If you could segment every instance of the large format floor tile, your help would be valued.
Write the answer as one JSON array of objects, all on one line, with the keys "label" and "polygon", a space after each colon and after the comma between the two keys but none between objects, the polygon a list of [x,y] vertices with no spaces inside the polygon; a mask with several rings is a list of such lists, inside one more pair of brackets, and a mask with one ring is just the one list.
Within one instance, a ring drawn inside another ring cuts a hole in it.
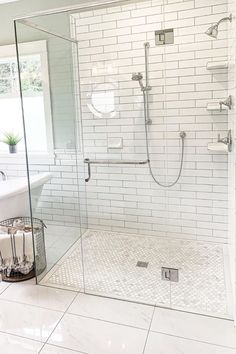
[{"label": "large format floor tile", "polygon": [[137,304],[129,302],[104,298],[96,296],[88,295],[80,293],[70,307],[68,311],[70,313],[93,318],[112,322],[136,327],[141,328],[148,329],[149,327],[154,309],[153,307],[146,305]]},{"label": "large format floor tile", "polygon": [[126,326],[119,325],[92,319],[69,314],[66,314],[55,330],[49,340],[49,344],[52,344],[91,354],[142,354],[147,334],[147,331]]},{"label": "large format floor tile", "polygon": [[0,333],[0,354],[38,354],[42,346],[42,344],[38,342],[31,340],[11,335],[10,334]]},{"label": "large format floor tile", "polygon": [[19,284],[15,284],[7,289],[0,295],[0,299],[6,299],[4,300],[14,301],[31,305],[47,308],[54,310],[61,311],[65,311],[71,303],[76,295],[76,293],[69,291],[44,287],[42,286],[37,286],[30,284],[26,284],[23,283]]},{"label": "large format floor tile", "polygon": [[58,312],[36,307],[3,300],[0,300],[0,331],[40,341],[46,341],[49,336],[50,335],[61,318],[63,312]]},{"label": "large format floor tile", "polygon": [[83,353],[69,349],[65,349],[65,348],[58,347],[51,345],[45,345],[40,353],[41,354],[81,354],[85,354]]},{"label": "large format floor tile", "polygon": [[146,347],[144,354],[236,354],[236,350],[232,349],[205,343],[195,341],[176,337],[162,334],[158,333],[150,332],[149,335]]},{"label": "large format floor tile", "polygon": [[182,312],[178,311],[156,308],[155,310],[154,317],[152,323],[151,330],[162,333],[167,333],[172,335],[201,341],[214,344],[236,348],[236,329],[234,326],[232,321],[225,320]]}]

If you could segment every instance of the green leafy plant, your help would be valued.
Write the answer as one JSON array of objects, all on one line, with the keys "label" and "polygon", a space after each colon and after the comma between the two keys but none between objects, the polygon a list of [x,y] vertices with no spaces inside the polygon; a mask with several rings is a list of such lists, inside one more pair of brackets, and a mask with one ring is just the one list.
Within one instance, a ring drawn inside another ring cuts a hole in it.
[{"label": "green leafy plant", "polygon": [[21,138],[18,134],[15,134],[11,132],[5,132],[4,135],[4,140],[3,138],[2,142],[10,146],[15,146],[22,140],[22,136]]}]

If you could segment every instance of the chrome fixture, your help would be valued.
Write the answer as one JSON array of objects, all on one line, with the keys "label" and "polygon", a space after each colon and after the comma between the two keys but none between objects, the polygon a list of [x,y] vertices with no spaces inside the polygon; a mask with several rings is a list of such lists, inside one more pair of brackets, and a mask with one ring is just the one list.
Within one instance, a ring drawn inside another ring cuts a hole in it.
[{"label": "chrome fixture", "polygon": [[227,21],[232,22],[232,14],[231,14],[227,17],[225,17],[221,19],[215,24],[208,28],[206,32],[204,33],[207,34],[209,36],[213,38],[217,38],[218,36],[218,28],[220,23]]},{"label": "chrome fixture", "polygon": [[138,81],[142,91],[151,90],[151,88],[146,86],[145,87],[143,83],[142,79],[143,81],[143,77],[142,73],[138,72],[139,73],[133,73],[132,76],[132,80],[134,81]]},{"label": "chrome fixture", "polygon": [[228,152],[232,152],[232,135],[231,130],[229,130],[227,136],[228,137],[222,138],[221,139],[220,134],[218,134],[218,138],[217,142],[219,143],[223,143],[223,144],[227,145],[228,149]]},{"label": "chrome fixture", "polygon": [[179,280],[179,270],[174,268],[163,267],[162,266],[161,271],[162,280],[174,282],[178,282]]},{"label": "chrome fixture", "polygon": [[5,173],[2,171],[0,171],[0,175],[2,176],[2,180],[5,181],[7,180],[7,176],[6,173]]},{"label": "chrome fixture", "polygon": [[174,44],[174,30],[173,28],[171,29],[167,29],[155,31],[155,44],[158,45]]},{"label": "chrome fixture", "polygon": [[[145,88],[141,90],[143,94],[144,115],[145,121],[145,131],[146,145],[147,161],[149,169],[149,171],[155,183],[162,187],[167,188],[169,188],[173,186],[179,181],[182,171],[183,167],[184,151],[184,146],[185,146],[184,142],[186,137],[186,133],[182,130],[179,134],[181,141],[181,155],[180,166],[178,174],[176,179],[172,183],[168,184],[164,184],[158,181],[158,180],[154,175],[151,164],[150,157],[149,147],[148,130],[147,125],[149,125],[153,122],[150,118],[149,101],[149,92],[152,88],[149,84],[149,63],[148,58],[150,45],[148,41],[144,43],[145,57],[145,68],[146,84]],[[138,73],[139,74],[133,74],[132,76],[132,80],[139,81],[143,78],[142,74]]]},{"label": "chrome fixture", "polygon": [[138,72],[139,73],[132,73],[132,80],[136,81],[140,81],[144,78],[143,77],[142,73]]},{"label": "chrome fixture", "polygon": [[89,182],[89,181],[91,178],[91,164],[99,164],[112,165],[110,164],[120,165],[124,164],[125,165],[144,165],[148,163],[148,160],[110,160],[102,160],[104,159],[98,160],[90,160],[89,158],[85,158],[84,161],[88,166],[88,176],[85,180],[85,182]]},{"label": "chrome fixture", "polygon": [[[146,83],[145,87],[142,80],[143,78],[143,77],[142,73],[138,72],[139,73],[133,73],[132,76],[132,80],[134,81],[138,81],[142,92],[143,92],[143,99],[145,103],[145,107],[146,106],[148,106],[148,104],[146,104],[149,100],[148,91],[150,91],[152,89],[150,85],[149,87],[148,81],[148,77],[146,73]],[[149,125],[152,124],[152,121],[149,116],[149,112],[146,112],[146,118],[145,123]]]},{"label": "chrome fixture", "polygon": [[229,94],[228,98],[223,101],[220,101],[219,103],[220,107],[220,111],[224,110],[223,109],[223,105],[228,107],[229,110],[233,109],[232,108],[233,102],[231,94],[230,96]]},{"label": "chrome fixture", "polygon": [[[138,81],[142,92],[143,94],[143,98],[145,107],[148,107],[149,105],[149,97],[148,92],[152,90],[152,88],[149,84],[149,79],[148,60],[148,50],[150,46],[149,42],[145,42],[144,44],[145,50],[145,69],[146,83],[145,87],[142,81],[143,77],[142,73],[138,72],[139,73],[133,73],[132,76],[132,80],[134,81]],[[147,110],[145,114],[146,120],[145,118],[145,122],[147,125],[151,125],[152,124],[152,120],[150,119],[149,110]]]}]

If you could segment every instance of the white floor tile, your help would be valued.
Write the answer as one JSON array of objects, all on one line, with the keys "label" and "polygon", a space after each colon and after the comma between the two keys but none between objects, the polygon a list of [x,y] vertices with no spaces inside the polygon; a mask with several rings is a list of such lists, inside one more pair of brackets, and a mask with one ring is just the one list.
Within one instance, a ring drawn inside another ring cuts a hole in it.
[{"label": "white floor tile", "polygon": [[50,345],[45,345],[40,353],[41,354],[81,354],[79,353],[84,354],[84,353],[68,349],[58,347]]},{"label": "white floor tile", "polygon": [[40,343],[35,341],[3,333],[0,333],[0,353],[3,354],[38,354],[43,344]]},{"label": "white floor tile", "polygon": [[74,292],[56,289],[40,286],[29,284],[20,283],[18,284],[14,284],[6,290],[0,295],[0,299],[6,299],[4,300],[14,301],[31,305],[52,309],[52,310],[65,311],[68,307],[76,295]]},{"label": "white floor tile", "polygon": [[3,300],[0,300],[0,331],[25,337],[30,339],[34,339],[40,341],[46,341],[49,336],[52,332],[62,316],[62,312],[58,312],[36,307]]},{"label": "white floor tile", "polygon": [[156,308],[151,328],[152,331],[169,334],[181,337],[186,338],[202,341],[209,343],[221,345],[236,348],[236,329],[234,326],[232,321],[218,319],[204,316],[191,314],[178,311]]},{"label": "white floor tile", "polygon": [[235,349],[226,348],[219,346],[194,341],[161,334],[159,333],[150,332],[149,335],[146,347],[144,354],[204,354],[234,354],[236,353]]},{"label": "white floor tile", "polygon": [[68,311],[70,313],[93,318],[112,322],[136,327],[146,329],[148,329],[150,324],[154,308],[150,306],[137,304],[129,302],[122,301],[99,297],[80,293],[70,307]]},{"label": "white floor tile", "polygon": [[142,354],[147,333],[147,331],[130,327],[105,322],[69,314],[66,314],[55,330],[49,340],[49,344],[54,344],[62,347],[93,354]]},{"label": "white floor tile", "polygon": [[10,283],[2,282],[0,282],[0,294],[7,289],[10,285]]}]

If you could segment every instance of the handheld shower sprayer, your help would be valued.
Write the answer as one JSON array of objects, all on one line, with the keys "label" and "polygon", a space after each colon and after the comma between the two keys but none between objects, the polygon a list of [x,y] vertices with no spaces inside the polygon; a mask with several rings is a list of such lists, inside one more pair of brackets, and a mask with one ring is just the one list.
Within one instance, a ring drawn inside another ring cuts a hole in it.
[{"label": "handheld shower sprayer", "polygon": [[180,165],[177,177],[173,182],[168,183],[164,183],[160,182],[158,178],[154,174],[151,162],[150,153],[149,141],[148,132],[148,125],[152,125],[152,121],[150,117],[149,102],[149,91],[153,90],[149,83],[148,51],[150,46],[148,42],[144,42],[145,56],[145,76],[146,82],[145,87],[142,81],[143,77],[142,73],[138,72],[132,74],[132,81],[138,81],[143,95],[143,107],[145,123],[145,131],[146,149],[148,166],[150,174],[155,183],[160,186],[166,188],[171,188],[177,184],[181,176],[183,168],[184,155],[185,143],[186,134],[183,130],[179,134],[181,141],[181,152]]},{"label": "handheld shower sprayer", "polygon": [[145,88],[142,79],[143,81],[143,77],[142,73],[138,72],[139,73],[133,73],[132,76],[132,80],[134,81],[138,81],[142,91],[144,91]]}]

